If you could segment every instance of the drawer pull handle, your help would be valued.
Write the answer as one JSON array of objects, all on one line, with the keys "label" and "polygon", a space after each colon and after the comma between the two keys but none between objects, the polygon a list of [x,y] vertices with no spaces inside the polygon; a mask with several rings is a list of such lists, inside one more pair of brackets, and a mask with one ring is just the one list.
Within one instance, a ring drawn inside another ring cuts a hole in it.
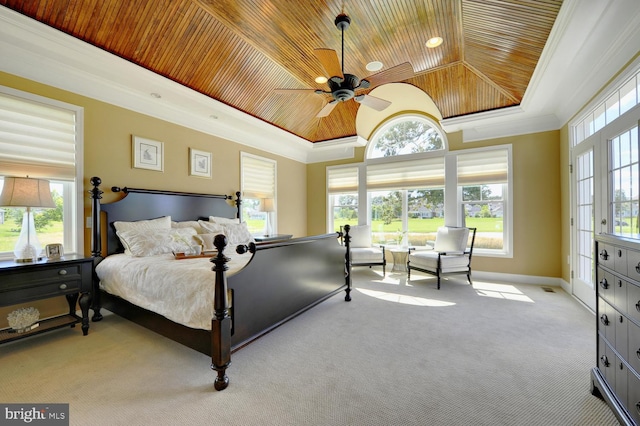
[{"label": "drawer pull handle", "polygon": [[640,413],[640,401],[635,404],[636,410],[638,413],[639,415]]},{"label": "drawer pull handle", "polygon": [[603,314],[600,319],[603,325],[608,326],[609,324],[609,320],[606,314]]},{"label": "drawer pull handle", "polygon": [[619,322],[622,323],[624,322],[624,318],[621,314],[619,317]]},{"label": "drawer pull handle", "polygon": [[67,273],[68,272],[64,269],[61,270],[57,273],[60,275],[66,275]]},{"label": "drawer pull handle", "polygon": [[640,312],[640,299],[635,305],[637,311]]},{"label": "drawer pull handle", "polygon": [[622,281],[620,280],[618,280],[618,287],[621,288],[622,288]]},{"label": "drawer pull handle", "polygon": [[635,267],[636,272],[640,274],[640,261]]},{"label": "drawer pull handle", "polygon": [[617,251],[617,255],[620,259],[622,256],[622,252],[619,248]]},{"label": "drawer pull handle", "polygon": [[609,255],[608,254],[606,250],[607,249],[603,249],[600,253],[599,255],[602,260],[608,260]]},{"label": "drawer pull handle", "polygon": [[59,288],[60,290],[64,290],[67,289],[67,284],[64,283],[60,285]]},{"label": "drawer pull handle", "polygon": [[640,347],[636,352],[637,357],[640,359]]},{"label": "drawer pull handle", "polygon": [[610,364],[606,355],[602,355],[600,359],[601,359],[601,361],[605,367],[609,367],[610,365]]},{"label": "drawer pull handle", "polygon": [[609,287],[608,280],[607,282],[606,278],[603,278],[600,282],[601,287],[604,289],[608,289]]}]

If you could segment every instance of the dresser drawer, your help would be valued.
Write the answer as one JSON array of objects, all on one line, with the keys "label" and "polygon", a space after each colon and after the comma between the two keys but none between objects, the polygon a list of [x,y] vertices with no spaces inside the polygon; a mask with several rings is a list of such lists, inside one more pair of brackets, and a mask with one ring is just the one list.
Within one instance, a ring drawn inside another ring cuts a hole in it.
[{"label": "dresser drawer", "polygon": [[627,405],[627,409],[631,416],[638,425],[640,425],[640,379],[631,371],[628,378],[628,390]]},{"label": "dresser drawer", "polygon": [[627,270],[626,275],[633,280],[640,281],[640,252],[632,250],[628,250],[627,259]]},{"label": "dresser drawer", "polygon": [[632,367],[637,371],[635,372],[640,372],[640,327],[630,321],[629,320],[628,329],[628,355],[627,360]]},{"label": "dresser drawer", "polygon": [[53,265],[49,267],[29,268],[25,268],[25,270],[18,270],[10,272],[3,276],[4,285],[12,286],[19,286],[28,285],[34,283],[52,281],[63,281],[67,280],[80,279],[82,275],[82,264],[70,264],[68,265]]},{"label": "dresser drawer", "polygon": [[598,295],[611,303],[615,303],[615,281],[616,277],[612,273],[605,271],[598,266],[597,273],[597,277]]},{"label": "dresser drawer", "polygon": [[603,299],[599,297],[598,302],[598,328],[601,335],[602,335],[611,343],[615,342],[616,338],[616,333],[615,335],[616,327],[615,321],[616,319],[616,312],[614,308],[610,305]]},{"label": "dresser drawer", "polygon": [[611,389],[615,389],[616,369],[616,357],[614,352],[603,337],[599,335],[598,342],[598,367],[608,383]]},{"label": "dresser drawer", "polygon": [[614,265],[615,259],[613,255],[615,250],[613,245],[600,242],[598,244],[598,252],[597,256],[598,264],[606,267],[612,270],[616,270]]},{"label": "dresser drawer", "polygon": [[632,283],[628,283],[627,290],[627,314],[631,317],[635,319],[640,322],[640,287]]}]

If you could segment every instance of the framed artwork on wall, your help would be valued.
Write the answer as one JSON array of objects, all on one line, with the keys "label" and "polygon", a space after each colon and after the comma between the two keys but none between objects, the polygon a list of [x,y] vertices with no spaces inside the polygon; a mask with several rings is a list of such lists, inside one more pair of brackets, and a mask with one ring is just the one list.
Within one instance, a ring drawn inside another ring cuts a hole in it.
[{"label": "framed artwork on wall", "polygon": [[195,176],[208,178],[212,178],[212,154],[209,152],[202,151],[191,148],[189,148],[189,166],[191,176]]},{"label": "framed artwork on wall", "polygon": [[132,149],[133,167],[143,169],[158,171],[163,171],[164,159],[163,143],[133,135],[132,138]]}]

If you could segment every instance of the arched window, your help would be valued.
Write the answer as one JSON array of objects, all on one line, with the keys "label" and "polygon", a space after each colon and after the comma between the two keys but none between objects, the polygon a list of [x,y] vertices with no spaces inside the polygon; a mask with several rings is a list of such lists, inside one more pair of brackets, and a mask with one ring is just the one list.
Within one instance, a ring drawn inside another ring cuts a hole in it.
[{"label": "arched window", "polygon": [[381,126],[375,133],[367,149],[366,159],[390,157],[440,151],[443,156],[446,151],[446,141],[438,125],[432,120],[425,116],[414,114],[409,115],[402,115],[390,120]]}]

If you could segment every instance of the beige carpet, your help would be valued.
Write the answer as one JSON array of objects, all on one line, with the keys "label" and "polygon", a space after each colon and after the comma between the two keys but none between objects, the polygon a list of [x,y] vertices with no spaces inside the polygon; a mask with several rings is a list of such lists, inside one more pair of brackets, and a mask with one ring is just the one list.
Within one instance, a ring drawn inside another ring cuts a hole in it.
[{"label": "beige carpet", "polygon": [[619,424],[604,402],[590,394],[590,370],[595,363],[595,316],[557,287],[552,294],[537,286],[475,282],[473,287],[455,278],[444,282],[441,291],[435,290],[435,279],[413,273],[410,285],[403,274],[388,274],[383,281],[378,273],[366,268],[354,270],[355,286],[352,303],[344,303],[342,294],[327,301],[234,354],[229,372],[231,384],[224,392],[213,391],[214,372],[209,369],[210,359],[111,314],[99,323],[92,323],[88,337],[82,337],[79,329],[67,329],[0,346],[0,402],[69,403],[71,425],[361,425],[613,425]]}]

